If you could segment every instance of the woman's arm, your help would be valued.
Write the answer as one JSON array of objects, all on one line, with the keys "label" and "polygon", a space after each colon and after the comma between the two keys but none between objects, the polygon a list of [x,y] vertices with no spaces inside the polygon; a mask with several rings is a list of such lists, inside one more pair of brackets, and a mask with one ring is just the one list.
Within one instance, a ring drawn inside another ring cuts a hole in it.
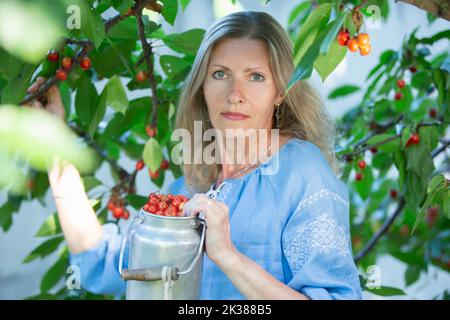
[{"label": "woman's arm", "polygon": [[[48,175],[51,188],[57,208],[58,216],[62,229],[70,251],[73,253],[79,253],[92,248],[103,238],[103,230],[89,201],[84,189],[79,173],[73,165],[69,164],[63,166],[59,161],[55,160],[52,166],[48,171]],[[45,110],[54,115],[62,121],[66,118],[59,90],[55,86],[49,89],[47,96],[48,103],[44,106],[37,100],[32,101],[28,106],[37,109]],[[45,83],[46,79],[39,76],[36,81],[28,90],[31,93],[35,92]]]},{"label": "woman's arm", "polygon": [[271,275],[255,262],[235,249],[219,258],[216,262],[219,268],[223,271],[238,290],[250,300],[309,300],[308,297],[289,287]]},{"label": "woman's arm", "polygon": [[205,248],[208,256],[227,276],[239,291],[249,299],[309,299],[308,297],[300,293],[289,287],[272,276],[256,263],[238,251],[231,242],[230,235],[229,216],[228,207],[220,201],[212,200],[208,199],[204,194],[199,193],[186,203],[184,210],[185,215],[190,216],[202,212],[207,226],[205,241]]}]

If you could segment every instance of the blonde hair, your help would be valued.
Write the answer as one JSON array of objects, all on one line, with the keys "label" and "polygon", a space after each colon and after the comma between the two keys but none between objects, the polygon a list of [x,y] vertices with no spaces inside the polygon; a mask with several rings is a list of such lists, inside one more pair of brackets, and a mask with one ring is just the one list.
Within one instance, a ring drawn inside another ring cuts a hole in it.
[{"label": "blonde hair", "polygon": [[[212,48],[216,43],[225,38],[255,39],[264,41],[269,49],[272,71],[279,90],[284,93],[294,69],[292,52],[293,48],[292,43],[286,31],[271,15],[263,12],[244,11],[230,14],[215,22],[206,32],[198,50],[194,63],[181,92],[176,119],[176,128],[187,129],[190,133],[194,133],[194,121],[202,121],[202,134],[208,127],[208,113],[202,89],[203,82],[206,76]],[[313,143],[321,150],[334,172],[338,175],[339,169],[334,151],[334,147],[336,136],[336,124],[325,108],[317,92],[305,81],[298,81],[287,93],[279,110],[280,129],[279,133],[290,138],[296,137]],[[189,164],[183,163],[183,169],[186,183],[191,192],[207,192],[212,182],[216,180],[221,168],[221,164]],[[202,141],[203,149],[210,142]],[[190,145],[194,145],[193,137]]]}]

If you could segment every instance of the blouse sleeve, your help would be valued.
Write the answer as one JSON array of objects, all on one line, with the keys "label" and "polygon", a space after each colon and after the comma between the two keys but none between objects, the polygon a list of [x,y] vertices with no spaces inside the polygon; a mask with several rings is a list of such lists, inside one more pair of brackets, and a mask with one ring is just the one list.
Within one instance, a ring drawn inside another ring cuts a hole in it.
[{"label": "blouse sleeve", "polygon": [[349,227],[348,191],[342,192],[337,192],[324,188],[313,192],[309,192],[307,196],[303,197],[284,227],[282,238],[282,249],[288,265],[287,272],[288,286],[306,295],[311,299],[361,299],[361,290],[358,272],[352,256]]},{"label": "blouse sleeve", "polygon": [[[106,224],[102,226],[104,233],[103,239],[93,248],[77,254],[70,254],[70,264],[78,266],[80,273],[81,286],[90,292],[97,294],[107,294],[124,295],[126,291],[126,282],[120,276],[118,269],[120,252],[123,236],[119,233],[116,225],[112,224]],[[124,252],[123,267],[126,268],[128,260],[128,244]]]}]

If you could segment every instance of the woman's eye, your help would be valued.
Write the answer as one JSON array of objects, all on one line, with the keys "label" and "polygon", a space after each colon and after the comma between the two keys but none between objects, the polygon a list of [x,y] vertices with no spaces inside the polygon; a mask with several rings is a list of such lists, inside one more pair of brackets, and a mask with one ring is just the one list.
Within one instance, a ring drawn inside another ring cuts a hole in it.
[{"label": "woman's eye", "polygon": [[213,77],[217,79],[223,79],[225,75],[225,72],[221,71],[217,71],[213,73]]},{"label": "woman's eye", "polygon": [[264,76],[260,75],[262,74],[254,73],[256,74],[252,74],[252,79],[258,81],[262,81],[264,80]]}]

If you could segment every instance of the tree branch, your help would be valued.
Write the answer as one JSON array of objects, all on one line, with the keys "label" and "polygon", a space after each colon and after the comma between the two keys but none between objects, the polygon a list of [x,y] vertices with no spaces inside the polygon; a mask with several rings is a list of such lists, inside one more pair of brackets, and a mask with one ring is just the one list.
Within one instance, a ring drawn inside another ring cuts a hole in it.
[{"label": "tree branch", "polygon": [[398,1],[412,5],[429,13],[437,17],[442,18],[450,22],[450,0],[430,0],[426,1],[420,0],[396,0],[397,3]]},{"label": "tree branch", "polygon": [[[398,205],[393,214],[389,217],[360,251],[355,255],[354,259],[355,263],[357,263],[370,252],[378,241],[389,229],[399,215],[401,214],[406,202],[404,197],[400,197]],[[439,154],[449,147],[450,143],[450,140],[445,141],[441,141],[442,146],[434,150],[430,155],[434,158]]]},{"label": "tree branch", "polygon": [[157,89],[156,80],[154,74],[154,67],[152,59],[151,60],[152,49],[151,45],[147,41],[145,35],[144,28],[144,24],[142,18],[142,14],[138,12],[137,17],[139,36],[143,49],[144,59],[147,65],[148,71],[148,81],[150,82],[150,86],[152,93],[152,106],[151,115],[148,123],[150,123],[154,126],[156,126],[157,118],[157,110],[158,104]]}]

